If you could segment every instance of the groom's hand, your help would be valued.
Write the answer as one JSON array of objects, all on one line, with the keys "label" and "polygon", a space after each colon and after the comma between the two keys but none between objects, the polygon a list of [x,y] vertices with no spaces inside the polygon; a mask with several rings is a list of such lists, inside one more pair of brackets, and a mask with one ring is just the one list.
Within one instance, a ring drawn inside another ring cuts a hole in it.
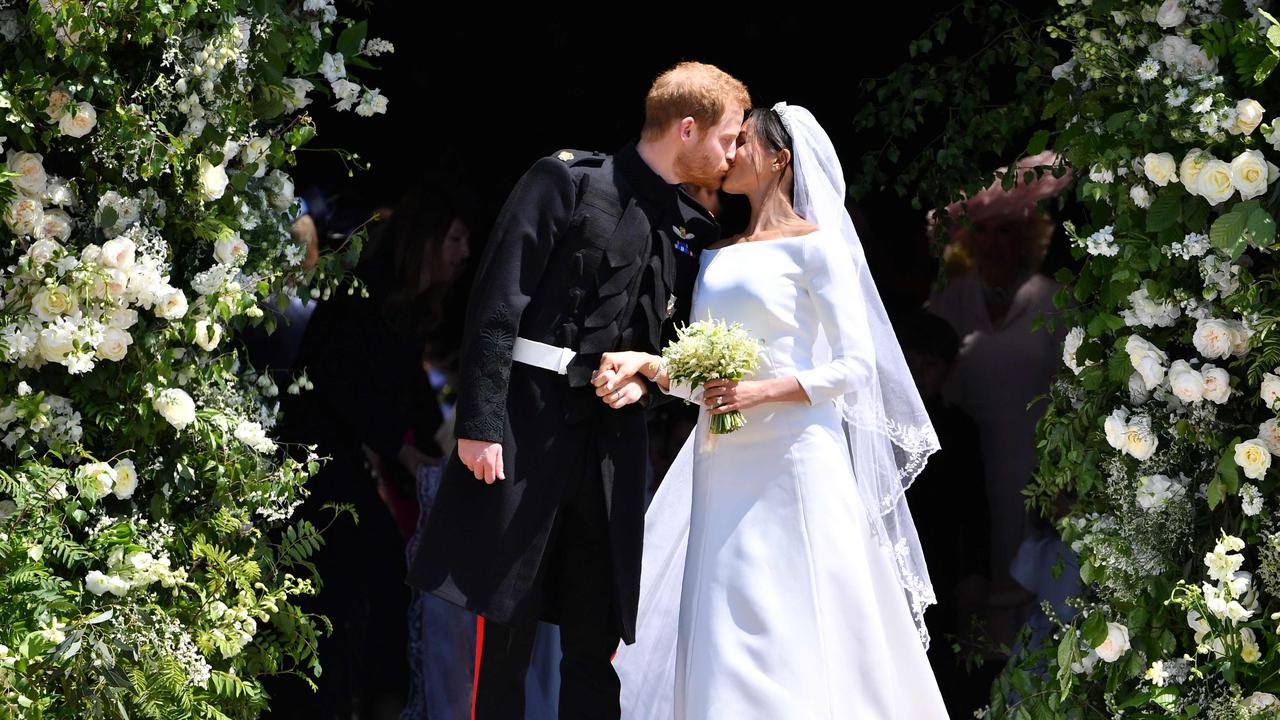
[{"label": "groom's hand", "polygon": [[610,380],[615,385],[639,373],[647,376],[653,374],[651,369],[647,375],[643,369],[659,359],[657,356],[635,351],[622,351],[620,352],[607,352],[602,354],[595,383],[597,387],[601,387],[599,377],[607,372],[613,373]]},{"label": "groom's hand", "polygon": [[458,439],[458,452],[460,460],[475,476],[477,480],[482,480],[487,484],[491,484],[497,480],[505,480],[502,455],[502,447],[500,443],[465,439]]},{"label": "groom's hand", "polygon": [[648,389],[643,378],[634,374],[625,378],[621,378],[612,370],[598,371],[593,379],[596,395],[613,409],[618,409],[640,400],[648,393]]}]

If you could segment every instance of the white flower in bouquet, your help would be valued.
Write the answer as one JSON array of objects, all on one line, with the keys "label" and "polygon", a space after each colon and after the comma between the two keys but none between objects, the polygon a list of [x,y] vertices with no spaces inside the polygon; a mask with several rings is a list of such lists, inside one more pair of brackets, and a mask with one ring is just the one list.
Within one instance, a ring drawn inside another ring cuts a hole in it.
[{"label": "white flower in bouquet", "polygon": [[136,245],[132,239],[122,237],[118,237],[107,241],[102,245],[99,260],[103,266],[127,271],[131,269],[135,263]]},{"label": "white flower in bouquet", "polygon": [[1184,486],[1164,475],[1157,474],[1141,478],[1136,495],[1136,502],[1142,509],[1148,512],[1158,510],[1166,506],[1170,501],[1178,499],[1186,495]]},{"label": "white flower in bouquet", "polygon": [[1263,506],[1263,498],[1261,493],[1255,485],[1246,483],[1240,489],[1240,493],[1242,512],[1247,516],[1255,516],[1261,513]]},{"label": "white flower in bouquet", "polygon": [[260,423],[243,420],[236,426],[234,433],[235,437],[249,447],[260,453],[269,453],[275,449],[275,444],[266,434]]},{"label": "white flower in bouquet", "polygon": [[1145,286],[1129,294],[1130,309],[1122,311],[1122,316],[1127,326],[1162,327],[1171,327],[1181,315],[1181,310],[1177,302],[1170,300],[1163,300],[1158,302],[1152,299]]},{"label": "white flower in bouquet", "polygon": [[[718,379],[739,381],[757,370],[762,346],[760,341],[750,336],[739,322],[728,326],[723,320],[708,319],[677,328],[677,339],[666,346],[663,355],[670,381],[687,383],[696,388],[709,381]],[[745,422],[740,411],[711,415],[711,431],[717,434],[732,432],[742,427]]]},{"label": "white flower in bouquet", "polygon": [[1176,27],[1182,23],[1186,18],[1186,12],[1181,3],[1181,0],[1165,0],[1160,6],[1156,15],[1156,22],[1162,27],[1167,29]]},{"label": "white flower in bouquet", "polygon": [[54,261],[54,260],[63,249],[62,245],[56,240],[51,238],[44,238],[33,243],[28,248],[26,254],[30,259],[33,267],[41,266]]},{"label": "white flower in bouquet", "polygon": [[284,96],[283,101],[287,112],[294,112],[310,104],[311,99],[306,96],[314,89],[314,85],[308,80],[296,78],[287,78],[282,81],[291,94]]},{"label": "white flower in bouquet", "polygon": [[1263,478],[1271,463],[1271,454],[1266,445],[1262,440],[1256,438],[1238,443],[1235,447],[1234,454],[1235,461],[1242,469],[1247,478],[1257,480]]},{"label": "white flower in bouquet", "polygon": [[108,592],[119,597],[126,595],[129,589],[129,583],[118,577],[106,575],[99,571],[93,570],[88,573],[85,579],[86,589],[96,595],[102,595]]},{"label": "white flower in bouquet", "polygon": [[249,250],[248,246],[241,237],[240,233],[236,232],[229,236],[222,237],[215,241],[214,250],[214,255],[219,263],[230,265],[238,265],[243,262]]},{"label": "white flower in bouquet", "polygon": [[240,152],[240,159],[245,167],[256,166],[253,177],[260,178],[266,174],[268,164],[263,161],[272,144],[270,138],[256,137],[247,142]]},{"label": "white flower in bouquet", "polygon": [[1125,439],[1128,423],[1128,411],[1123,408],[1116,408],[1104,422],[1104,431],[1107,441],[1112,448],[1118,450],[1123,450],[1125,446]]},{"label": "white flower in bouquet", "polygon": [[114,467],[116,478],[113,493],[118,499],[130,499],[138,486],[138,476],[133,461],[128,459],[120,459]]},{"label": "white flower in bouquet", "polygon": [[1204,376],[1184,360],[1176,360],[1169,366],[1168,375],[1170,388],[1176,397],[1187,404],[1204,400],[1205,389]]},{"label": "white flower in bouquet", "polygon": [[43,287],[33,296],[31,304],[31,313],[43,322],[51,322],[63,316],[71,314],[77,309],[77,303],[70,288],[66,285],[50,286]]},{"label": "white flower in bouquet", "polygon": [[346,77],[346,73],[344,57],[341,53],[331,53],[325,52],[318,71],[332,84],[341,79]]},{"label": "white flower in bouquet", "polygon": [[[1270,409],[1277,410],[1277,400],[1280,400],[1280,376],[1274,373],[1264,373],[1260,389],[1260,396],[1265,406]],[[1279,367],[1276,371],[1280,371]]]},{"label": "white flower in bouquet", "polygon": [[45,191],[40,198],[45,205],[66,208],[76,205],[76,196],[73,188],[65,179],[54,176],[49,176],[46,185]]},{"label": "white flower in bouquet", "polygon": [[23,236],[36,236],[38,228],[42,226],[44,212],[43,207],[38,200],[25,196],[19,195],[10,201],[5,211],[5,222],[16,235]]},{"label": "white flower in bouquet", "polygon": [[1233,134],[1247,135],[1253,132],[1262,122],[1265,111],[1262,105],[1251,99],[1243,99],[1235,106],[1235,125],[1228,130]]},{"label": "white flower in bouquet", "polygon": [[1153,390],[1162,384],[1165,379],[1167,356],[1164,352],[1143,338],[1137,335],[1132,335],[1127,339],[1125,349],[1129,356],[1132,366],[1142,377],[1148,390]]},{"label": "white flower in bouquet", "polygon": [[194,402],[186,392],[177,388],[166,388],[158,393],[153,400],[153,407],[163,418],[177,429],[182,430],[195,419],[196,411]]},{"label": "white flower in bouquet", "polygon": [[1198,352],[1205,358],[1227,358],[1232,355],[1233,343],[1233,327],[1227,321],[1218,319],[1197,320],[1196,329],[1193,336],[1193,344]]},{"label": "white flower in bouquet", "polygon": [[1233,160],[1230,166],[1231,170],[1231,181],[1233,185],[1240,193],[1242,199],[1247,200],[1265,194],[1268,185],[1269,171],[1266,160],[1260,150],[1245,150]]},{"label": "white flower in bouquet", "polygon": [[221,338],[222,330],[219,324],[208,319],[203,319],[196,322],[195,327],[195,343],[205,351],[213,351],[217,346]]},{"label": "white flower in bouquet", "polygon": [[59,120],[59,128],[62,135],[77,138],[82,138],[93,130],[97,121],[97,112],[88,102],[79,102],[70,111],[62,115]]},{"label": "white flower in bouquet", "polygon": [[1210,204],[1216,206],[1231,198],[1235,190],[1231,165],[1215,158],[1211,158],[1200,170],[1196,177],[1196,193],[1208,200]]},{"label": "white flower in bouquet", "polygon": [[1170,183],[1178,181],[1177,170],[1177,162],[1170,153],[1147,153],[1143,159],[1143,168],[1146,178],[1158,186],[1164,187]]},{"label": "white flower in bouquet", "polygon": [[1205,166],[1213,159],[1212,155],[1200,148],[1191,148],[1184,157],[1179,168],[1180,179],[1187,191],[1193,194],[1199,194],[1198,185],[1199,175]]},{"label": "white flower in bouquet", "polygon": [[1125,430],[1124,452],[1140,461],[1146,461],[1153,455],[1158,446],[1158,439],[1151,428],[1150,419],[1146,416],[1138,416],[1130,419]]},{"label": "white flower in bouquet", "polygon": [[1166,687],[1170,678],[1170,674],[1165,668],[1165,664],[1163,660],[1156,660],[1149,668],[1144,675],[1144,678],[1152,682],[1155,687]]},{"label": "white flower in bouquet", "polygon": [[1115,172],[1099,164],[1095,164],[1090,169],[1088,176],[1091,181],[1102,184],[1108,184],[1114,181],[1115,177]]},{"label": "white flower in bouquet", "polygon": [[77,486],[85,496],[95,500],[100,499],[111,493],[115,486],[116,480],[116,472],[110,465],[104,462],[94,462],[85,464],[78,469],[76,474]]},{"label": "white flower in bouquet", "polygon": [[41,239],[53,239],[61,241],[69,240],[72,232],[73,222],[70,216],[65,211],[57,209],[44,209],[41,222],[34,232],[34,236]]},{"label": "white flower in bouquet", "polygon": [[271,193],[270,204],[277,210],[283,212],[288,210],[292,205],[295,199],[293,181],[287,173],[277,169],[271,172],[266,178],[266,187]]},{"label": "white flower in bouquet", "polygon": [[362,89],[360,85],[345,79],[340,79],[332,83],[331,87],[334,97],[337,101],[334,106],[339,112],[350,110],[355,104],[359,98]]},{"label": "white flower in bouquet", "polygon": [[123,330],[127,330],[133,326],[138,321],[138,314],[136,310],[129,308],[114,308],[108,312],[104,319],[108,326]]},{"label": "white flower in bouquet", "polygon": [[63,87],[56,87],[48,93],[46,103],[45,113],[51,121],[57,122],[63,114],[71,101],[71,96]]},{"label": "white flower in bouquet", "polygon": [[1280,419],[1272,418],[1259,425],[1259,438],[1273,455],[1280,455]]},{"label": "white flower in bouquet", "polygon": [[1119,253],[1119,247],[1115,240],[1113,233],[1114,227],[1109,225],[1100,229],[1091,235],[1086,240],[1086,249],[1089,254],[1112,257]]},{"label": "white flower in bouquet", "polygon": [[1083,674],[1087,675],[1091,673],[1099,658],[1097,651],[1091,648],[1087,654],[1082,657],[1079,661],[1071,663],[1070,668],[1071,672],[1075,674]]},{"label": "white flower in bouquet", "polygon": [[1125,625],[1113,622],[1107,622],[1107,635],[1104,641],[1095,649],[1100,659],[1108,663],[1115,662],[1130,649],[1129,630]]},{"label": "white flower in bouquet", "polygon": [[1280,708],[1280,702],[1275,695],[1264,692],[1256,692],[1243,699],[1240,704],[1241,709],[1252,711],[1253,715],[1263,715],[1265,710],[1274,713]]},{"label": "white flower in bouquet", "polygon": [[358,115],[366,117],[370,117],[375,114],[385,114],[388,106],[388,98],[380,93],[380,89],[374,88],[366,91],[359,105],[356,109]]},{"label": "white flower in bouquet", "polygon": [[[95,218],[95,224],[102,228],[105,236],[112,238],[119,236],[140,220],[140,204],[138,200],[121,196],[117,191],[107,191],[99,200]],[[114,213],[114,222],[106,225],[106,220]]]},{"label": "white flower in bouquet", "polygon": [[157,295],[155,306],[155,314],[163,319],[175,320],[184,316],[188,308],[188,303],[184,293],[181,289],[167,287]]},{"label": "white flower in bouquet", "polygon": [[1077,353],[1085,338],[1085,332],[1083,328],[1077,326],[1072,328],[1068,333],[1064,341],[1063,359],[1064,363],[1073,373],[1078,375],[1084,368],[1097,363],[1095,361],[1088,361],[1083,365],[1078,364]]},{"label": "white flower in bouquet", "polygon": [[1226,370],[1207,363],[1199,369],[1204,385],[1204,398],[1216,404],[1225,404],[1231,395],[1230,378]]},{"label": "white flower in bouquet", "polygon": [[207,201],[214,201],[220,199],[224,194],[229,183],[229,179],[224,164],[214,165],[202,156],[199,161],[199,182],[203,198]]},{"label": "white flower in bouquet", "polygon": [[1146,388],[1146,384],[1140,373],[1135,371],[1130,375],[1128,383],[1128,388],[1130,396],[1130,404],[1136,407],[1147,403],[1152,397],[1152,392]]},{"label": "white flower in bouquet", "polygon": [[11,154],[7,161],[7,167],[10,172],[18,173],[18,177],[12,179],[11,183],[27,196],[38,199],[46,190],[48,176],[43,165],[43,154],[20,151]]},{"label": "white flower in bouquet", "polygon": [[1152,199],[1148,190],[1144,187],[1140,185],[1134,185],[1130,190],[1129,194],[1131,199],[1137,207],[1145,209],[1150,207]]},{"label": "white flower in bouquet", "polygon": [[118,361],[123,360],[133,340],[132,336],[126,331],[115,327],[108,327],[103,333],[102,341],[96,346],[97,357],[110,361]]}]

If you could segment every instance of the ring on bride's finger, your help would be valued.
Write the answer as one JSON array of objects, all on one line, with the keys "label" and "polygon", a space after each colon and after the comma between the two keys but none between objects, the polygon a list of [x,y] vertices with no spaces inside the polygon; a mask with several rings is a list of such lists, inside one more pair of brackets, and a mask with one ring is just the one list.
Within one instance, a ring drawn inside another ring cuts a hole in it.
[{"label": "ring on bride's finger", "polygon": [[724,402],[724,398],[722,396],[716,398],[716,402],[717,406],[723,406]]}]

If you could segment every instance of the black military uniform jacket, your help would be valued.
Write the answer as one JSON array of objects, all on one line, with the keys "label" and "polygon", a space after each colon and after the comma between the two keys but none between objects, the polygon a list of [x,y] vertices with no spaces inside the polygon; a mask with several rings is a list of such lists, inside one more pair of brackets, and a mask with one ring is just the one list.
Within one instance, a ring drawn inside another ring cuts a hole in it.
[{"label": "black military uniform jacket", "polygon": [[[502,209],[480,263],[467,313],[455,429],[456,438],[502,442],[506,479],[486,486],[452,456],[423,535],[408,582],[499,622],[517,622],[537,613],[554,620],[554,600],[547,606],[531,591],[566,482],[577,472],[604,484],[621,638],[634,643],[644,511],[647,446],[643,407],[633,405],[614,411],[595,396],[590,380],[603,352],[622,350],[658,352],[688,316],[699,251],[720,236],[715,220],[679,186],[668,184],[643,161],[632,142],[613,156],[568,150],[540,159],[521,178]],[[565,375],[511,360],[517,336],[577,351]],[[649,402],[662,402],[665,396],[650,385]]]}]

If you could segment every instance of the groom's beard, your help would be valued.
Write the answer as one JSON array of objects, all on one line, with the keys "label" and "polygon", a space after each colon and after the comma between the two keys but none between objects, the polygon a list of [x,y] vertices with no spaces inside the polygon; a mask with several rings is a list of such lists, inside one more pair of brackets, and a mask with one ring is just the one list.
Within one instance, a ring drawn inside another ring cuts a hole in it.
[{"label": "groom's beard", "polygon": [[688,183],[712,190],[720,190],[727,169],[723,167],[723,157],[715,154],[707,153],[689,153],[676,155],[674,168],[682,183]]}]

